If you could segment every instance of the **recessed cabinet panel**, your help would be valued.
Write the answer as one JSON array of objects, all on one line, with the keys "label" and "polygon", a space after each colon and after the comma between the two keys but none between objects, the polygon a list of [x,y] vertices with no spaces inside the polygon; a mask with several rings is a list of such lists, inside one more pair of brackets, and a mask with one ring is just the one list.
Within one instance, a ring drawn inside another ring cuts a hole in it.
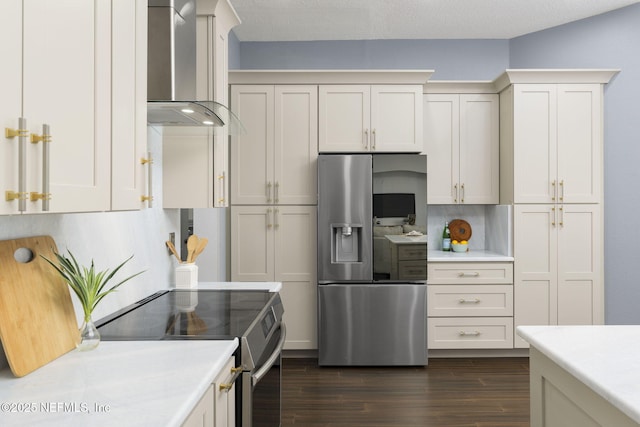
[{"label": "recessed cabinet panel", "polygon": [[2,168],[0,168],[0,193],[3,197],[0,201],[0,214],[9,214],[18,213],[18,200],[6,201],[4,197],[6,191],[18,192],[18,138],[5,138],[4,128],[19,129],[18,117],[21,117],[21,87],[22,71],[21,54],[22,22],[20,18],[22,13],[22,0],[8,0],[3,2],[0,17],[0,37],[3,41],[0,45],[0,53],[4,59],[3,65],[0,69],[0,91],[2,95],[2,102],[0,102],[0,123],[2,127],[0,137],[0,158],[2,162]]},{"label": "recessed cabinet panel", "polygon": [[460,131],[459,102],[459,95],[443,95],[424,95],[425,150],[427,157],[429,178],[428,182],[428,204],[453,204],[457,203],[455,186],[457,185],[459,176],[459,144],[454,142],[459,140]]},{"label": "recessed cabinet panel", "polygon": [[271,204],[273,196],[273,185],[274,109],[274,86],[232,86],[231,104],[233,109],[245,127],[246,133],[232,137],[231,155],[233,179],[231,181],[232,204]]},{"label": "recessed cabinet panel", "polygon": [[556,155],[557,136],[556,131],[557,124],[556,101],[556,85],[539,85],[518,85],[514,87],[514,181],[515,203],[552,203],[555,189],[553,183],[557,176]]},{"label": "recessed cabinet panel", "polygon": [[428,349],[481,349],[490,348],[494,349],[507,348],[513,348],[513,319],[509,317],[488,317],[470,318],[428,318]]},{"label": "recessed cabinet panel", "polygon": [[558,143],[558,196],[561,202],[568,203],[598,203],[600,199],[602,177],[600,163],[602,158],[601,133],[601,115],[602,93],[599,85],[558,85],[558,129],[557,133]]},{"label": "recessed cabinet panel", "polygon": [[422,106],[422,92],[419,87],[411,86],[399,86],[389,85],[381,86],[373,85],[371,89],[371,135],[370,146],[372,151],[381,152],[421,152],[423,148],[423,126],[421,110]]},{"label": "recessed cabinet panel", "polygon": [[319,85],[319,139],[321,152],[360,151],[369,151],[370,111],[370,87],[361,85],[345,86]]},{"label": "recessed cabinet panel", "polygon": [[[50,179],[51,196],[50,207],[52,212],[65,212],[99,210],[108,210],[110,206],[110,103],[111,94],[109,85],[103,83],[110,81],[110,2],[89,2],[81,0],[66,2],[64,8],[55,1],[24,1],[23,116],[28,118],[28,128],[31,133],[42,134],[42,124],[50,124],[52,137]],[[33,144],[29,149],[29,191],[40,192],[42,179],[41,144]],[[28,211],[37,212],[41,210],[39,203],[28,202]],[[44,72],[48,78],[41,78]]]},{"label": "recessed cabinet panel", "polygon": [[317,144],[318,139],[317,114],[318,99],[316,86],[275,86],[275,99],[274,178],[274,203],[291,205],[300,204],[316,204],[317,182],[316,165],[318,153]]},{"label": "recessed cabinet panel", "polygon": [[273,281],[275,271],[273,246],[274,242],[273,227],[273,209],[263,206],[247,206],[237,207],[233,206],[231,210],[231,273],[233,281]]}]

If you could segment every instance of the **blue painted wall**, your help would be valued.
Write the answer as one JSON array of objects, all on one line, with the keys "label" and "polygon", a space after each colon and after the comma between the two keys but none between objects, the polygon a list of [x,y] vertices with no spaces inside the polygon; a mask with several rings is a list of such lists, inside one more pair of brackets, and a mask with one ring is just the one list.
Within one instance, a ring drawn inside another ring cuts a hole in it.
[{"label": "blue painted wall", "polygon": [[634,247],[640,239],[640,229],[634,225],[640,215],[640,113],[638,105],[640,98],[640,3],[613,12],[514,39],[510,42],[510,67],[515,68],[618,68],[622,70],[605,89],[604,139],[605,239],[605,273],[606,323],[611,324],[640,324],[640,281],[636,269],[640,263],[640,249]]},{"label": "blue painted wall", "polygon": [[605,213],[605,273],[606,323],[611,324],[640,324],[640,280],[634,268],[640,264],[640,228],[634,224],[640,210],[640,112],[637,107],[640,97],[640,3],[609,13],[509,40],[404,40],[285,42],[240,42],[233,52],[232,69],[435,69],[432,80],[492,80],[508,68],[618,68],[623,71],[605,88],[605,153],[604,163]]},{"label": "blue painted wall", "polygon": [[361,40],[357,41],[266,42],[241,42],[239,52],[238,69],[435,69],[432,79],[445,80],[471,79],[478,80],[492,80],[508,67],[509,55],[509,42],[505,40]]}]

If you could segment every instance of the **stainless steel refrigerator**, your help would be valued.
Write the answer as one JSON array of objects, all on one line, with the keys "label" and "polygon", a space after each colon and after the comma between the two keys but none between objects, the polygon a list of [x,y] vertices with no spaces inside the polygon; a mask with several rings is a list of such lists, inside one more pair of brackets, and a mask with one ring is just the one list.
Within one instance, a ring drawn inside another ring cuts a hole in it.
[{"label": "stainless steel refrigerator", "polygon": [[414,154],[323,154],[318,157],[318,339],[319,365],[363,366],[427,365],[427,281],[426,189],[427,185],[426,156]]}]

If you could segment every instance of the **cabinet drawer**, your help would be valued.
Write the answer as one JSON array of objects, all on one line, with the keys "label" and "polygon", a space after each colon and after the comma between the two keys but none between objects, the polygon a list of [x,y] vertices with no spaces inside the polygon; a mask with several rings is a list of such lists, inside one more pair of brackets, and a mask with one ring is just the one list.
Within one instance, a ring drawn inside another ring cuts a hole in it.
[{"label": "cabinet drawer", "polygon": [[513,319],[509,317],[463,318],[430,318],[428,320],[428,348],[433,349],[494,349],[513,348]]},{"label": "cabinet drawer", "polygon": [[418,244],[416,245],[400,245],[398,249],[398,260],[423,260],[427,259],[427,248],[425,244]]},{"label": "cabinet drawer", "polygon": [[402,280],[424,280],[427,276],[427,268],[425,260],[420,261],[399,261],[398,278]]},{"label": "cabinet drawer", "polygon": [[513,263],[502,263],[484,262],[474,263],[452,262],[439,263],[435,262],[428,264],[428,279],[430,284],[513,284]]},{"label": "cabinet drawer", "polygon": [[513,316],[513,285],[433,285],[429,284],[428,289],[428,316],[440,316],[458,317],[467,316],[471,317],[490,316]]}]

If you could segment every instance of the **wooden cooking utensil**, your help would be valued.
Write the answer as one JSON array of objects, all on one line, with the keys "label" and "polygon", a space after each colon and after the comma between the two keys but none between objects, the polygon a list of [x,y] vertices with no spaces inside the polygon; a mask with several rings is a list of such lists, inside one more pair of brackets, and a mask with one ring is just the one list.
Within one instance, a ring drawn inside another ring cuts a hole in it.
[{"label": "wooden cooking utensil", "polygon": [[195,262],[196,258],[201,254],[207,245],[208,243],[208,239],[206,238],[199,238],[197,247],[196,248],[192,257],[192,262]]},{"label": "wooden cooking utensil", "polygon": [[188,253],[186,262],[188,263],[192,263],[193,261],[193,256],[197,246],[198,246],[198,237],[195,235],[190,235],[187,240],[187,249]]},{"label": "wooden cooking utensil", "polygon": [[180,264],[182,261],[179,255],[178,254],[176,249],[174,245],[171,241],[166,241],[166,244],[168,248],[169,248],[171,252],[175,257]]},{"label": "wooden cooking utensil", "polygon": [[74,349],[80,338],[77,322],[68,286],[61,276],[41,256],[54,260],[57,250],[54,240],[49,236],[38,236],[28,238],[0,241],[0,319],[0,336],[7,360],[14,375],[21,377]]}]

